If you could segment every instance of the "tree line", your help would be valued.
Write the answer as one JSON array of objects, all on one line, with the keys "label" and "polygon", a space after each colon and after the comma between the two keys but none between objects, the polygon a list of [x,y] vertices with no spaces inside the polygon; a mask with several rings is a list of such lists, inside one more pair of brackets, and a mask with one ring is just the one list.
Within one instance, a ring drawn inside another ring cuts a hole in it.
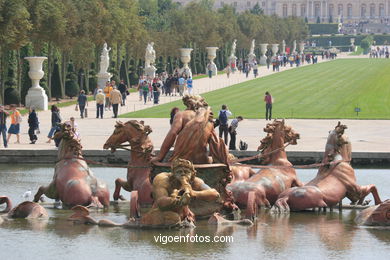
[{"label": "tree line", "polygon": [[44,63],[45,75],[41,82],[49,97],[60,98],[76,96],[80,88],[90,92],[96,87],[98,67],[102,47],[105,41],[112,49],[110,53],[110,70],[115,80],[124,79],[127,84],[135,84],[142,71],[145,48],[148,42],[153,41],[158,58],[156,62],[157,72],[166,71],[171,72],[177,66],[181,66],[178,48],[187,47],[193,48],[191,66],[194,73],[204,73],[207,56],[204,47],[211,46],[219,47],[216,63],[220,69],[226,65],[233,39],[237,39],[237,57],[246,57],[252,38],[258,43],[281,43],[284,39],[289,46],[295,40],[300,41],[308,36],[307,24],[301,19],[296,17],[281,18],[276,16],[265,16],[257,4],[252,10],[238,14],[233,7],[225,5],[219,9],[213,9],[213,2],[209,0],[196,1],[184,6],[169,0],[48,0],[0,0],[0,103],[23,103],[31,83],[28,74],[28,63],[23,57],[30,56],[45,56],[49,58]]}]

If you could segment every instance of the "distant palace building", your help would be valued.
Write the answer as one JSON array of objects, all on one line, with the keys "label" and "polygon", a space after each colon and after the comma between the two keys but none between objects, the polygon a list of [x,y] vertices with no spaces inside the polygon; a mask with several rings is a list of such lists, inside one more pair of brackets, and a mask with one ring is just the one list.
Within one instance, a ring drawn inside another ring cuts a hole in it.
[{"label": "distant palace building", "polygon": [[[328,23],[330,16],[335,23],[339,17],[345,22],[355,22],[364,21],[379,22],[390,18],[390,0],[330,0],[316,1],[294,0],[215,0],[214,8],[221,8],[224,4],[231,5],[239,12],[251,9],[258,3],[266,15],[270,15],[275,14],[281,17],[293,16],[302,17],[307,17],[309,21],[314,22],[319,18]],[[182,4],[186,4],[194,0],[175,0]]]}]

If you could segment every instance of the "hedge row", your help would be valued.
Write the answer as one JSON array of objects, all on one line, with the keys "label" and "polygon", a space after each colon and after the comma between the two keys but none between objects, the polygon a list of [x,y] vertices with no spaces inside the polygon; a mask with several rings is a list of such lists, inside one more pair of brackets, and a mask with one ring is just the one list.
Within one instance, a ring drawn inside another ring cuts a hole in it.
[{"label": "hedge row", "polygon": [[[346,46],[351,44],[350,41],[351,38],[355,38],[355,45],[360,45],[361,41],[368,35],[339,35],[335,36],[321,36],[313,37],[309,38],[309,41],[315,41],[318,47],[328,47],[329,45],[329,41],[333,42],[332,43],[332,46]],[[377,45],[390,44],[390,35],[373,35],[374,41],[375,41]]]},{"label": "hedge row", "polygon": [[308,24],[309,30],[311,35],[316,34],[334,34],[338,33],[338,24],[336,23],[331,23],[329,24]]}]

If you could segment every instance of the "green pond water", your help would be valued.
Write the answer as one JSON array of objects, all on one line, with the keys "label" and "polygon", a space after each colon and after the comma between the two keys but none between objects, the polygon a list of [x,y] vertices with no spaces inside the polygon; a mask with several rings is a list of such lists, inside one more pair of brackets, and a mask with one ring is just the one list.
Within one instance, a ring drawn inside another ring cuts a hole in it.
[{"label": "green pond water", "polygon": [[[354,210],[333,211],[325,213],[309,212],[284,215],[272,215],[266,212],[260,214],[254,226],[248,227],[237,226],[229,227],[218,227],[208,225],[206,220],[197,221],[197,228],[190,230],[129,230],[118,227],[110,228],[74,224],[66,220],[72,211],[54,209],[48,206],[49,220],[15,220],[5,221],[0,227],[0,259],[168,259],[326,259],[390,259],[390,229],[361,227],[356,226],[353,221],[358,212]],[[0,195],[8,195],[15,205],[24,199],[20,196],[30,188],[34,194],[40,185],[49,183],[53,174],[53,166],[9,165],[0,165]],[[373,183],[377,186],[382,199],[390,198],[390,170],[366,169],[356,171],[358,183],[362,185]],[[121,223],[127,221],[129,209],[128,204],[121,204],[117,207],[111,207],[108,212],[92,210],[91,215],[98,219],[105,218]],[[126,169],[92,168],[95,175],[107,183],[112,194],[115,178],[126,176]],[[184,242],[185,236],[192,237],[198,236],[213,238],[217,236],[234,240],[227,242]],[[183,236],[183,241],[176,243],[157,243],[155,239],[163,236]],[[304,182],[310,180],[315,174],[317,170],[297,170],[298,176]],[[122,193],[128,197],[128,193]],[[367,198],[372,199],[371,195]]]}]

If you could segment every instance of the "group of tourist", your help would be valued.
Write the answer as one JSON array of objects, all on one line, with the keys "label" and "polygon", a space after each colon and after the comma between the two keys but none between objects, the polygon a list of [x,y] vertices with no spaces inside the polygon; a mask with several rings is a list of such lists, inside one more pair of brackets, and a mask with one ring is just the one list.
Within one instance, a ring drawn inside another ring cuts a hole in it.
[{"label": "group of tourist", "polygon": [[[96,118],[103,118],[104,111],[111,110],[111,106],[113,113],[113,118],[118,118],[119,105],[124,106],[126,105],[126,101],[128,94],[129,96],[129,91],[124,81],[125,80],[121,80],[119,85],[117,87],[115,80],[110,81],[106,82],[106,86],[102,89],[97,86],[94,93],[94,98],[96,102]],[[84,118],[83,113],[85,109],[85,105],[84,102],[80,103],[78,99],[78,104],[80,108],[80,114],[81,118]],[[81,91],[79,97],[85,94]]]},{"label": "group of tourist", "polygon": [[[242,121],[243,117],[242,116],[238,116],[232,120],[232,121],[229,126],[229,116],[232,116],[232,112],[228,109],[227,105],[223,104],[219,113],[218,120],[216,120],[215,126],[219,126],[219,137],[224,139],[226,145],[228,145],[230,151],[231,150],[236,150],[236,137],[237,133],[236,130],[238,127],[238,123]],[[228,142],[228,133],[230,136],[230,142]]]},{"label": "group of tourist", "polygon": [[144,102],[145,105],[148,102],[153,100],[153,104],[159,104],[160,95],[170,96],[179,94],[179,96],[183,96],[186,94],[193,95],[193,82],[192,78],[184,73],[179,73],[177,68],[174,73],[168,75],[166,72],[162,73],[151,79],[151,78],[144,76],[140,76],[139,83],[137,88],[139,93],[139,100]]},{"label": "group of tourist", "polygon": [[375,46],[377,47],[373,47],[369,53],[369,57],[372,58],[389,58],[389,48],[388,46],[384,46],[380,47],[381,46]]}]

